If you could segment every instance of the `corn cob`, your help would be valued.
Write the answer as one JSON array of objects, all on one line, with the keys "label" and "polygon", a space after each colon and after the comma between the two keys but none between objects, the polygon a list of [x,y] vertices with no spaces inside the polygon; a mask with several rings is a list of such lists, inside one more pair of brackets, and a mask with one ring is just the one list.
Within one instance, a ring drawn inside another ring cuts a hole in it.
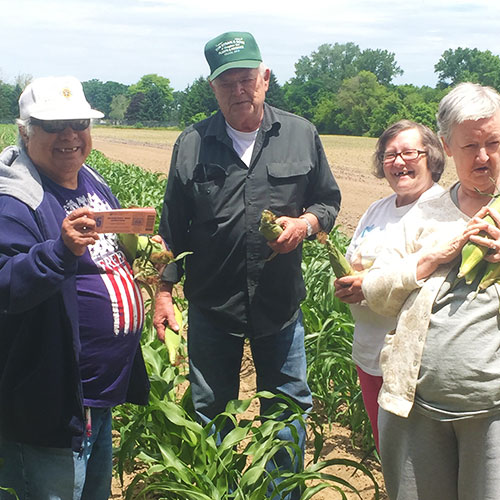
[{"label": "corn cob", "polygon": [[122,249],[128,261],[133,262],[137,255],[138,239],[138,234],[123,233],[119,233],[118,238]]},{"label": "corn cob", "polygon": [[[468,274],[483,258],[489,248],[469,241],[464,246],[462,249],[462,256],[461,265],[457,277],[461,278]],[[500,198],[495,196],[495,198],[489,207],[500,210]],[[490,224],[496,224],[490,215],[486,215],[483,220]],[[483,237],[490,238],[490,237],[485,231],[481,231],[478,235]]]},{"label": "corn cob", "polygon": [[484,274],[478,286],[478,291],[482,291],[491,285],[500,280],[500,263],[494,263],[488,262],[486,266]]},{"label": "corn cob", "polygon": [[165,331],[165,338],[164,342],[168,352],[170,364],[174,365],[175,364],[181,342],[181,333],[183,326],[183,322],[182,313],[174,303],[175,318],[180,328],[179,332],[176,332],[166,326]]},{"label": "corn cob", "polygon": [[353,274],[353,271],[349,263],[343,254],[329,238],[327,234],[323,232],[319,232],[316,236],[319,242],[325,245],[327,249],[329,258],[330,264],[334,273],[337,278]]},{"label": "corn cob", "polygon": [[[475,266],[464,276],[466,284],[469,285],[473,283],[477,276],[478,276],[484,272],[486,265],[486,261],[482,260],[479,264]],[[456,281],[459,281],[458,277]]]},{"label": "corn cob", "polygon": [[283,231],[283,228],[277,224],[275,221],[277,217],[269,210],[263,210],[261,216],[259,228],[259,232],[269,241],[273,241],[278,238]]}]

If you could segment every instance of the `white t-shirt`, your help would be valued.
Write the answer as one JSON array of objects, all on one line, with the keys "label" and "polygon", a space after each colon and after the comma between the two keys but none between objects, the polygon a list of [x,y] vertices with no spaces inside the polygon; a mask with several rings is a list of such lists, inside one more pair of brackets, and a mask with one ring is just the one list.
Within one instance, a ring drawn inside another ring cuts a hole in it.
[{"label": "white t-shirt", "polygon": [[254,147],[257,134],[259,129],[251,132],[242,132],[237,130],[233,128],[226,122],[226,129],[228,136],[232,139],[233,147],[243,162],[249,167]]},{"label": "white t-shirt", "polygon": [[[399,222],[414,206],[423,201],[437,195],[443,191],[442,187],[435,183],[432,187],[422,194],[420,198],[414,203],[400,207],[396,207],[396,193],[373,203],[361,218],[356,229],[346,253],[347,258],[356,271],[371,268],[376,257],[385,249],[394,245],[394,241],[400,234]],[[379,365],[380,350],[383,346],[385,335],[396,327],[396,318],[382,316],[372,311],[363,301],[362,303],[349,306],[355,321],[355,326],[353,342],[352,359],[362,370],[371,375],[378,376],[382,375]]]}]

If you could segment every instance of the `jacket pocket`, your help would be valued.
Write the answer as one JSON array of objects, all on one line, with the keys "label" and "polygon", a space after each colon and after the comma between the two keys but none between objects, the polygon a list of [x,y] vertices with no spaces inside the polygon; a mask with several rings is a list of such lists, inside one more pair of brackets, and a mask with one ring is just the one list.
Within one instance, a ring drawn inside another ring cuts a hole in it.
[{"label": "jacket pocket", "polygon": [[201,223],[220,218],[224,218],[228,215],[229,211],[225,198],[224,189],[227,173],[222,167],[216,164],[205,164],[199,163],[195,168],[193,178],[192,196],[195,207],[194,213],[195,215],[195,222]]},{"label": "jacket pocket", "polygon": [[306,190],[308,185],[308,175],[312,168],[311,164],[306,162],[293,161],[281,163],[268,163],[267,168],[269,188],[270,209],[274,211],[279,215],[285,215],[293,217],[297,217],[302,213],[305,203]]}]

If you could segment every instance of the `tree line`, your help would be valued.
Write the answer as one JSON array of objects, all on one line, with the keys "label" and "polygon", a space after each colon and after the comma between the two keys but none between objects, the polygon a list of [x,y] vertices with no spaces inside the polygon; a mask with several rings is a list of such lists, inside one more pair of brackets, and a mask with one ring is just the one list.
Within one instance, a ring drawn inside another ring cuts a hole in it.
[{"label": "tree line", "polygon": [[[500,91],[500,57],[490,52],[467,48],[447,49],[433,68],[438,78],[436,87],[392,84],[394,78],[403,74],[395,59],[395,54],[386,50],[376,49],[361,50],[357,44],[323,44],[309,55],[301,57],[295,64],[295,75],[281,86],[273,72],[266,99],[267,103],[310,119],[322,134],[339,134],[377,137],[390,124],[402,118],[411,119],[425,124],[434,129],[438,103],[451,86],[463,81],[471,81],[491,86]],[[201,76],[182,91],[174,91],[168,78],[154,74],[143,75],[137,83],[128,85],[112,81],[103,82],[97,79],[82,82],[86,96],[93,107],[102,111],[111,123],[138,126],[186,126],[209,116],[217,110],[217,103],[206,78]],[[12,122],[18,115],[17,101],[22,90],[30,79],[29,75],[20,75],[12,85],[0,80],[0,122]]]}]

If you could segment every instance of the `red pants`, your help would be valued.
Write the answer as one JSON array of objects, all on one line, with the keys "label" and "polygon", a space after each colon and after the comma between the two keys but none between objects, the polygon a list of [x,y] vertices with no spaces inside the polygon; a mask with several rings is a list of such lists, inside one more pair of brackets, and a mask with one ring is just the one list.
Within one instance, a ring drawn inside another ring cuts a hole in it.
[{"label": "red pants", "polygon": [[361,388],[364,405],[368,415],[371,425],[377,451],[379,451],[378,416],[379,406],[377,402],[378,395],[382,385],[383,380],[381,376],[376,376],[370,375],[362,370],[360,367],[356,366],[356,368]]}]

